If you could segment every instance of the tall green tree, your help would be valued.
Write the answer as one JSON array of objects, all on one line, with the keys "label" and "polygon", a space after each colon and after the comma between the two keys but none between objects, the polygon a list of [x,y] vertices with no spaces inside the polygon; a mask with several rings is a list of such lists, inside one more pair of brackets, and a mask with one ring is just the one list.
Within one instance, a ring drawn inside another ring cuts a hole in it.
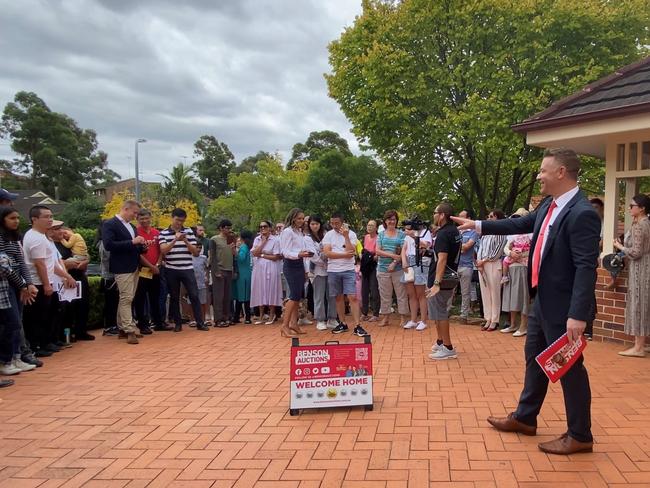
[{"label": "tall green tree", "polygon": [[258,151],[258,153],[254,155],[245,158],[233,169],[232,173],[236,174],[240,174],[245,172],[252,173],[256,172],[259,161],[264,161],[275,158],[273,157],[275,156],[265,151]]},{"label": "tall green tree", "polygon": [[[61,213],[57,218],[61,219],[68,226],[72,228],[78,228],[97,229],[101,222],[101,216],[104,210],[104,205],[98,199],[93,196],[89,196],[82,199],[76,199],[67,204]],[[90,246],[91,243],[86,243]]]},{"label": "tall green tree", "polygon": [[385,169],[370,157],[347,155],[337,150],[330,150],[323,153],[308,166],[306,181],[301,191],[301,204],[306,211],[328,217],[334,212],[342,212],[348,221],[358,228],[366,220],[379,217],[385,209],[396,205],[395,194],[389,190],[391,186],[386,179]]},{"label": "tall green tree", "polygon": [[214,136],[208,135],[203,135],[194,143],[194,155],[198,158],[194,164],[194,169],[197,176],[199,188],[203,194],[211,198],[216,198],[225,193],[228,189],[228,175],[235,167],[235,163],[234,156],[226,144],[217,140]]},{"label": "tall green tree", "polygon": [[330,94],[339,104],[353,126],[353,131],[362,143],[368,143],[387,164],[392,178],[416,195],[427,192],[432,200],[448,199],[483,214],[490,207],[499,206],[509,211],[528,202],[535,189],[535,179],[541,151],[526,145],[523,137],[510,129],[512,125],[547,107],[552,102],[646,54],[649,37],[650,11],[646,0],[577,0],[570,2],[559,0],[480,0],[469,2],[462,0],[404,0],[400,2],[363,0],[363,14],[329,47],[332,72],[327,78]]},{"label": "tall green tree", "polygon": [[288,163],[288,168],[293,168],[298,162],[313,161],[326,151],[332,150],[336,150],[346,156],[351,156],[352,154],[349,148],[348,142],[335,131],[324,130],[311,132],[304,143],[296,143],[292,149],[292,156]]},{"label": "tall green tree", "polygon": [[211,202],[208,212],[209,219],[213,222],[217,222],[224,217],[230,219],[237,229],[246,228],[253,229],[263,218],[275,222],[283,220],[290,209],[300,203],[299,193],[304,185],[306,177],[306,171],[302,168],[291,170],[285,169],[280,157],[276,155],[258,161],[254,172],[231,173],[229,182],[233,190],[226,195],[223,195]]},{"label": "tall green tree", "polygon": [[30,177],[32,187],[42,189],[53,196],[56,189],[63,200],[84,196],[89,186],[93,185],[116,173],[108,170],[108,159],[106,153],[99,151],[95,131],[80,128],[74,120],[65,114],[53,112],[35,93],[22,91],[16,94],[13,102],[8,103],[4,108],[0,130],[0,136],[11,139],[11,149],[21,157],[12,162],[13,169]]}]

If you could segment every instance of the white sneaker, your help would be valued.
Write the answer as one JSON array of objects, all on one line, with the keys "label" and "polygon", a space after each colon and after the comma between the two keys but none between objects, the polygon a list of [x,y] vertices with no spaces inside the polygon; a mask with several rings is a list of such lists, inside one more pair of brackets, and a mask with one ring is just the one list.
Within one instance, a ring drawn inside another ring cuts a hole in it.
[{"label": "white sneaker", "polygon": [[327,328],[329,329],[333,329],[337,327],[338,325],[338,323],[336,319],[329,319],[327,322]]},{"label": "white sneaker", "polygon": [[527,331],[526,330],[522,331],[521,330],[517,330],[513,335],[513,337],[521,337],[526,335],[527,333]]},{"label": "white sneaker", "polygon": [[425,330],[427,327],[427,326],[426,322],[422,321],[419,321],[417,325],[416,330],[419,331]]},{"label": "white sneaker", "polygon": [[36,369],[36,365],[30,364],[24,362],[19,358],[14,358],[13,362],[12,363],[14,367],[18,369],[22,372],[29,371]]},{"label": "white sneaker", "polygon": [[443,347],[442,344],[437,344],[437,341],[436,344],[435,342],[431,348],[432,353],[436,353],[438,351]]},{"label": "white sneaker", "polygon": [[327,324],[328,326],[327,322],[323,321],[318,321],[316,326],[317,330],[326,330],[328,329]]},{"label": "white sneaker", "polygon": [[406,329],[416,328],[418,325],[417,323],[411,320],[410,320],[403,325],[403,328]]},{"label": "white sneaker", "polygon": [[429,358],[433,360],[441,360],[452,359],[457,358],[457,354],[455,349],[448,350],[445,346],[440,346],[437,352],[428,355]]},{"label": "white sneaker", "polygon": [[21,370],[13,365],[13,361],[11,362],[3,363],[0,367],[0,375],[13,375],[18,374],[22,371]]},{"label": "white sneaker", "polygon": [[298,321],[299,326],[300,325],[311,325],[312,323],[313,322],[306,318],[303,318]]}]

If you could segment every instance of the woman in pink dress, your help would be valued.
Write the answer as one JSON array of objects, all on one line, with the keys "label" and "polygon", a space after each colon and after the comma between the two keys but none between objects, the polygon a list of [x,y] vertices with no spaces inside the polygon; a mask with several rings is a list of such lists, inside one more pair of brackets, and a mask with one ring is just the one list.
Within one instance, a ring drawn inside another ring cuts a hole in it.
[{"label": "woman in pink dress", "polygon": [[259,235],[255,238],[251,253],[253,257],[253,265],[251,281],[251,308],[260,307],[259,320],[254,323],[260,323],[264,308],[268,307],[270,316],[266,322],[268,326],[276,320],[275,314],[276,306],[282,306],[282,290],[281,275],[282,257],[279,237],[272,235],[272,224],[268,221],[262,221],[259,226]]}]

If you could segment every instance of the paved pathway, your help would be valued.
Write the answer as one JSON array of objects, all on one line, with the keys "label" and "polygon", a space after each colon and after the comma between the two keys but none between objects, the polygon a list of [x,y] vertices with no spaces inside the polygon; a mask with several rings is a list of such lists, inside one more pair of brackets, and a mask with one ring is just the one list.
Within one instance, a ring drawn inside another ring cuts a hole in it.
[{"label": "paved pathway", "polygon": [[[540,453],[535,445],[565,431],[564,412],[560,386],[551,386],[536,438],[498,433],[483,420],[490,414],[502,415],[514,409],[522,383],[522,339],[481,331],[475,326],[453,326],[453,336],[461,354],[458,360],[435,363],[425,358],[433,338],[432,331],[402,331],[394,324],[386,329],[372,328],[375,366],[375,411],[366,412],[362,409],[309,411],[296,418],[288,416],[288,340],[280,338],[277,326],[240,326],[203,333],[190,329],[180,334],[160,333],[144,338],[140,346],[130,346],[114,338],[99,337],[94,343],[81,343],[48,359],[45,368],[16,376],[17,386],[0,391],[0,488],[38,487],[281,487],[517,487],[555,487],[650,486],[650,359],[619,359],[616,345],[591,343],[587,350],[587,362],[592,379],[595,452],[566,458]],[[303,343],[317,343],[333,337],[311,329]],[[348,333],[339,339],[353,341]]]}]

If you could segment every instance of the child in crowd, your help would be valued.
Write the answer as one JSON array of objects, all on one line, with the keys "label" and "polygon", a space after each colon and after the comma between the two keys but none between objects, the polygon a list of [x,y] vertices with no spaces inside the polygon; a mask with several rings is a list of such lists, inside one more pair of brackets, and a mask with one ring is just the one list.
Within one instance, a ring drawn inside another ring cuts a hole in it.
[{"label": "child in crowd", "polygon": [[[528,254],[530,250],[530,239],[525,235],[518,235],[514,237],[511,246],[511,251],[518,251],[527,259]],[[517,261],[510,256],[506,256],[503,260],[502,265],[502,277],[501,284],[509,283],[509,266]]]},{"label": "child in crowd", "polygon": [[[205,319],[209,312],[210,303],[208,299],[208,258],[202,253],[197,256],[192,257],[193,268],[197,284],[199,301],[201,305],[202,319],[205,323]],[[206,322],[206,325],[213,325]]]},{"label": "child in crowd", "polygon": [[83,237],[79,233],[75,233],[69,229],[64,229],[63,232],[64,238],[60,241],[65,247],[71,250],[74,260],[79,261],[86,261],[89,257],[87,245]]}]

